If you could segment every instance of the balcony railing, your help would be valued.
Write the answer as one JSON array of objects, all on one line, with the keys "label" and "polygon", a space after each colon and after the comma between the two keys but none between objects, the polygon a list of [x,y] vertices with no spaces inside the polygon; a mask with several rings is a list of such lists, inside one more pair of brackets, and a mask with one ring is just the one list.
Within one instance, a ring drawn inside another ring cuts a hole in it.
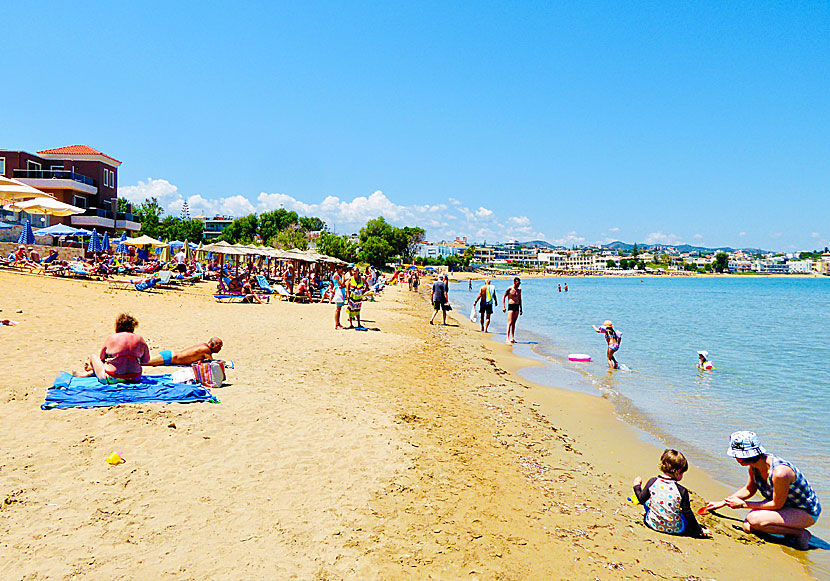
[{"label": "balcony railing", "polygon": [[103,218],[107,218],[112,220],[116,219],[112,211],[101,208],[87,208],[85,212],[80,215],[85,216],[94,216]]},{"label": "balcony railing", "polygon": [[117,212],[116,215],[116,220],[119,220],[134,221],[133,214],[130,212]]},{"label": "balcony railing", "polygon": [[12,176],[16,179],[67,179],[95,187],[95,180],[81,174],[68,170],[31,170],[15,169]]}]

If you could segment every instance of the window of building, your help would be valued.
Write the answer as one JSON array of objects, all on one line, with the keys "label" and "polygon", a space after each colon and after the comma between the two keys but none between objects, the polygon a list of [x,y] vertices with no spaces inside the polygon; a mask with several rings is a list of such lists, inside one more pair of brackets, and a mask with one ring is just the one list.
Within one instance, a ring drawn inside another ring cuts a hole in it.
[{"label": "window of building", "polygon": [[61,171],[64,169],[63,165],[53,165],[49,168],[53,171]]},{"label": "window of building", "polygon": [[78,207],[86,209],[87,207],[87,199],[83,196],[74,196],[73,199],[73,205],[77,206]]},{"label": "window of building", "polygon": [[41,170],[42,168],[41,164],[30,160],[27,160],[27,170]]},{"label": "window of building", "polygon": [[5,174],[5,159],[4,157],[0,157],[0,174]]},{"label": "window of building", "polygon": [[115,187],[115,172],[111,170],[109,170],[110,178],[110,187]]},{"label": "window of building", "polygon": [[108,170],[105,169],[103,175],[104,180],[104,185],[105,187],[109,187],[109,174]]}]

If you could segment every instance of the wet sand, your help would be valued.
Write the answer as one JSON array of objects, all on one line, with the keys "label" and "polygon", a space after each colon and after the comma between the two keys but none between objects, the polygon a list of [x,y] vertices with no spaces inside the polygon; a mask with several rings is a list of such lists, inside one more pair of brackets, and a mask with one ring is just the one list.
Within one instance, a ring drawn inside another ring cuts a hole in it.
[{"label": "wet sand", "polygon": [[[429,326],[426,296],[395,287],[364,307],[365,324],[379,331],[333,331],[332,305],[215,304],[207,284],[176,292],[112,291],[106,285],[0,272],[0,316],[19,320],[18,328],[0,327],[6,371],[0,378],[0,410],[5,428],[0,443],[0,576],[5,579],[118,579],[171,577],[187,579],[289,578],[306,579],[562,579],[689,578],[758,579],[758,571],[775,571],[780,577],[807,578],[803,559],[788,549],[762,543],[731,529],[732,521],[705,518],[716,534],[712,541],[661,536],[641,525],[641,509],[626,503],[633,475],[654,476],[658,452],[638,439],[635,431],[615,418],[611,405],[601,398],[533,385],[514,372],[526,363],[462,323],[457,326]],[[227,386],[213,391],[222,404],[157,404],[89,410],[39,410],[47,387],[60,370],[79,369],[84,356],[96,351],[120,311],[132,312],[153,350],[182,348],[218,334],[226,342],[221,356],[235,361]],[[723,488],[693,467],[683,484],[706,497],[722,496]],[[114,468],[104,461],[115,450],[128,461]]]}]

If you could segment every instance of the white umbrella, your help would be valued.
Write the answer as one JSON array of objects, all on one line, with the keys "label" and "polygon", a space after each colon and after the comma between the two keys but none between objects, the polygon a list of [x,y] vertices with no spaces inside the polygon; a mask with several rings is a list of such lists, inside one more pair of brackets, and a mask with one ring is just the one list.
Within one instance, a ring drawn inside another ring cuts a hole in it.
[{"label": "white umbrella", "polygon": [[138,246],[150,245],[156,247],[166,247],[167,244],[143,234],[142,236],[135,238],[127,238],[123,243],[127,245]]},{"label": "white umbrella", "polygon": [[15,202],[6,208],[16,211],[24,211],[30,214],[45,214],[59,216],[65,216],[82,214],[86,211],[82,208],[71,205],[50,197],[38,197],[34,198]]},{"label": "white umbrella", "polygon": [[8,201],[21,200],[38,197],[53,198],[50,194],[41,191],[33,187],[23,183],[17,180],[0,175],[0,200]]}]

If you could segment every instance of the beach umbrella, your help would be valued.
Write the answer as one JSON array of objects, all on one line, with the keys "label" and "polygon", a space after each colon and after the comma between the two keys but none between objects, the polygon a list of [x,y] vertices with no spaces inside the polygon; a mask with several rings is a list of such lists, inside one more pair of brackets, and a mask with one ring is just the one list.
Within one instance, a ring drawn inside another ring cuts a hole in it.
[{"label": "beach umbrella", "polygon": [[167,244],[158,240],[153,238],[146,235],[143,235],[137,238],[125,239],[124,244],[135,246],[143,246],[150,245],[156,247],[166,247]]},{"label": "beach umbrella", "polygon": [[192,254],[190,245],[187,239],[185,239],[183,246],[184,247],[185,257],[185,262],[189,262]]},{"label": "beach umbrella", "polygon": [[77,235],[83,231],[64,224],[56,224],[45,228],[41,228],[35,232],[35,236],[68,236]]},{"label": "beach umbrella", "polygon": [[51,197],[37,197],[15,202],[6,207],[14,211],[24,211],[30,214],[40,214],[60,216],[65,216],[83,214],[85,209],[65,203]]},{"label": "beach umbrella", "polygon": [[101,245],[103,250],[107,251],[108,253],[111,249],[111,245],[108,232],[105,232]]},{"label": "beach umbrella", "polygon": [[0,175],[0,200],[7,202],[11,202],[17,200],[22,200],[39,197],[54,198],[51,195],[21,182],[17,180]]},{"label": "beach umbrella", "polygon": [[19,237],[17,243],[22,244],[30,245],[35,243],[35,240],[30,220],[27,220]]},{"label": "beach umbrella", "polygon": [[170,245],[166,240],[165,243],[161,250],[161,255],[160,260],[162,263],[166,263],[170,262]]},{"label": "beach umbrella", "polygon": [[126,232],[122,232],[122,234],[118,242],[116,250],[117,253],[124,253],[128,252],[127,244],[125,244],[126,236]]},{"label": "beach umbrella", "polygon": [[94,253],[102,251],[101,241],[97,232],[97,229],[93,228],[89,243],[88,242],[87,252]]}]

